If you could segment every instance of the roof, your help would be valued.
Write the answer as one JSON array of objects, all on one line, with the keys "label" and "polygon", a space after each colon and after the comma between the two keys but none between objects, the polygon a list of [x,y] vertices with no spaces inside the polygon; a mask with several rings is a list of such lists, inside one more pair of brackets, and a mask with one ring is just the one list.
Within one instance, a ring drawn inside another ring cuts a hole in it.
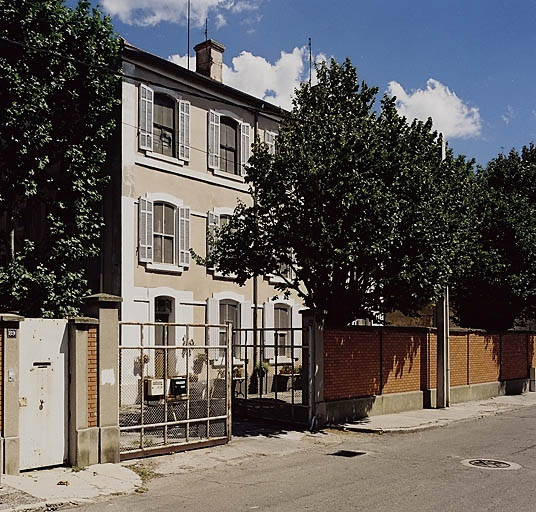
[{"label": "roof", "polygon": [[123,60],[135,64],[139,62],[146,62],[159,67],[169,73],[168,78],[178,80],[182,80],[190,86],[200,85],[204,90],[211,89],[213,94],[232,98],[246,104],[243,106],[252,106],[261,111],[279,116],[283,116],[289,112],[280,107],[264,100],[256,97],[196,72],[187,69],[168,60],[141,49],[129,43],[126,39],[122,38],[124,44],[123,49]]}]

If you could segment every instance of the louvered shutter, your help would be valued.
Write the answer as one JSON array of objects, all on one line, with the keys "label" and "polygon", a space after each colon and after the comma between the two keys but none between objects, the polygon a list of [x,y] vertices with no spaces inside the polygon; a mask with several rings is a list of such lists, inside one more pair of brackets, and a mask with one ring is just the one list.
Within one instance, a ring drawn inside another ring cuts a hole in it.
[{"label": "louvered shutter", "polygon": [[264,329],[268,328],[270,330],[263,330],[264,352],[264,358],[273,359],[275,356],[275,351],[274,347],[275,343],[274,328],[274,316],[275,318],[274,303],[272,302],[265,302],[263,310],[263,327]]},{"label": "louvered shutter", "polygon": [[[207,217],[207,239],[206,256],[209,260],[213,250],[211,240],[213,240],[216,232],[216,230],[219,226],[220,219],[218,215],[212,212],[208,212]],[[214,270],[214,266],[212,265],[207,269]]]},{"label": "louvered shutter", "polygon": [[153,203],[141,197],[140,196],[139,201],[138,232],[138,254],[140,262],[152,262],[153,258]]},{"label": "louvered shutter", "polygon": [[220,158],[220,115],[211,110],[208,114],[208,167],[212,169],[219,170],[220,166],[219,164]]},{"label": "louvered shutter", "polygon": [[154,91],[149,87],[143,84],[140,84],[139,115],[139,148],[151,151],[153,150],[153,119],[154,97]]},{"label": "louvered shutter", "polygon": [[[240,345],[240,358],[243,360],[252,358],[251,349],[253,345],[253,331],[252,304],[250,301],[246,301],[240,304],[240,328],[245,330],[240,331],[240,336],[239,341]],[[245,352],[247,348],[250,353]]]},{"label": "louvered shutter", "polygon": [[179,238],[178,236],[179,253],[178,262],[181,267],[189,267],[190,263],[190,207],[178,207],[179,221]]},{"label": "louvered shutter", "polygon": [[240,154],[241,174],[244,175],[245,173],[245,166],[248,161],[250,157],[251,146],[250,137],[250,125],[246,123],[241,123],[240,127],[241,135],[241,156]]},{"label": "louvered shutter", "polygon": [[182,100],[179,103],[179,158],[183,160],[189,160],[190,158],[190,102]]},{"label": "louvered shutter", "polygon": [[[207,301],[206,312],[207,324],[220,324],[219,311],[219,300],[210,298]],[[220,327],[207,327],[207,344],[211,347],[219,347]],[[219,350],[209,350],[209,358],[211,361],[220,357]]]}]

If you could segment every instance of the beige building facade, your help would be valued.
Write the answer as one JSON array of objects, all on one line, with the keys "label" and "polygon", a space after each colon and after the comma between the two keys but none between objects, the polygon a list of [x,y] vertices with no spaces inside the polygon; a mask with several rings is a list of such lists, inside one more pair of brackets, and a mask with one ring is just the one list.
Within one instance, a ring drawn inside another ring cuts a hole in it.
[{"label": "beige building facade", "polygon": [[[255,309],[258,327],[300,327],[302,303],[294,297],[286,299],[272,287],[270,277],[259,277],[256,295],[252,278],[243,287],[214,270],[198,265],[190,255],[191,247],[198,255],[205,256],[207,249],[207,232],[226,221],[239,200],[248,203],[252,201],[244,176],[244,166],[250,156],[251,146],[257,135],[275,151],[275,137],[283,111],[278,107],[227,86],[221,82],[221,73],[223,46],[210,39],[196,46],[198,69],[191,71],[125,43],[123,56],[122,111],[120,134],[116,145],[121,148],[112,165],[111,192],[105,200],[104,211],[106,222],[101,269],[101,290],[122,297],[120,320],[132,322],[221,323],[231,321],[236,328],[252,329]],[[169,343],[183,344],[183,330],[175,329]],[[207,342],[216,346],[220,341],[215,333]],[[274,354],[267,352],[266,359],[273,359]],[[124,341],[128,336],[128,329],[123,334]]]}]

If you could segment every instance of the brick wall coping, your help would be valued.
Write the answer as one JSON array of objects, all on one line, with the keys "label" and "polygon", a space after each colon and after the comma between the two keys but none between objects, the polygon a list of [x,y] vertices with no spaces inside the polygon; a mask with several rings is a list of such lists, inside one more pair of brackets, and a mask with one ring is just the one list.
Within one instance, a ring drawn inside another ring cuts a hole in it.
[{"label": "brick wall coping", "polygon": [[97,325],[99,322],[99,320],[95,318],[91,317],[70,317],[69,316],[68,321],[77,324],[86,324]]},{"label": "brick wall coping", "polygon": [[7,322],[19,322],[24,321],[24,317],[19,315],[7,313],[8,314],[0,314],[0,321]]},{"label": "brick wall coping", "polygon": [[[437,327],[412,326],[398,326],[394,325],[376,326],[341,326],[325,325],[325,330],[331,331],[335,330],[340,331],[391,331],[414,332],[424,332],[437,333]],[[451,327],[448,333],[455,334],[461,334],[480,333],[492,335],[493,334],[536,334],[536,331],[528,330],[517,330],[511,329],[503,331],[488,331],[483,329]]]}]

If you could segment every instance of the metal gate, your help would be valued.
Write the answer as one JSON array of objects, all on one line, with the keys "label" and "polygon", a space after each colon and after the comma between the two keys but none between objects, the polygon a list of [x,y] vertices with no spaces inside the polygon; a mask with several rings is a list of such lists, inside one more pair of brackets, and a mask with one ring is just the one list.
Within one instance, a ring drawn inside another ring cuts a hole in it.
[{"label": "metal gate", "polygon": [[250,328],[233,330],[233,408],[236,413],[251,418],[273,419],[305,424],[309,423],[310,392],[310,360],[307,339],[308,334],[301,328]]},{"label": "metal gate", "polygon": [[[121,458],[126,459],[146,455],[184,450],[228,442],[231,437],[231,326],[222,325],[167,323],[143,323],[121,321],[121,339],[119,349],[120,371],[120,409],[119,413]],[[219,345],[206,345],[210,329],[210,340],[218,340]]]}]

